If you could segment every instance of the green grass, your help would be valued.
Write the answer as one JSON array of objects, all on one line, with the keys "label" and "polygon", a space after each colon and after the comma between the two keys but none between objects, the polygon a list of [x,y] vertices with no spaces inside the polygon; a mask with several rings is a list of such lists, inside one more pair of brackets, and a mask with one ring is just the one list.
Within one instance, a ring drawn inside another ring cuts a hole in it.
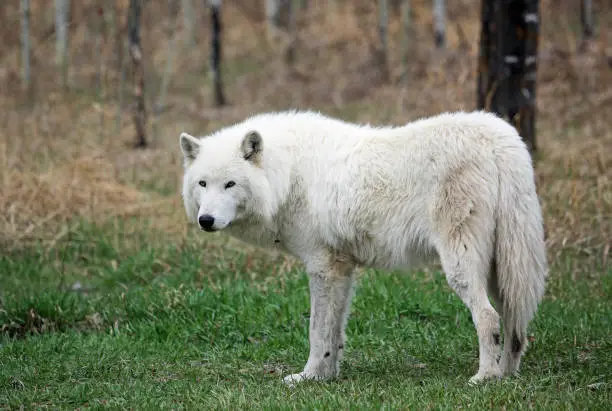
[{"label": "green grass", "polygon": [[113,233],[109,229],[82,225],[67,243],[50,250],[35,246],[0,256],[0,408],[48,408],[219,409],[263,408],[268,409],[382,409],[530,408],[541,409],[609,409],[612,390],[611,267],[595,267],[583,278],[576,279],[576,259],[567,255],[554,267],[547,296],[530,330],[532,338],[518,377],[477,387],[467,386],[467,380],[477,370],[477,340],[469,312],[449,289],[441,272],[392,273],[368,271],[360,275],[347,332],[348,341],[340,379],[326,382],[308,382],[291,389],[281,384],[282,374],[300,371],[306,361],[309,302],[306,276],[301,269],[279,270],[281,260],[265,259],[198,240],[181,244],[150,246],[145,233]]}]

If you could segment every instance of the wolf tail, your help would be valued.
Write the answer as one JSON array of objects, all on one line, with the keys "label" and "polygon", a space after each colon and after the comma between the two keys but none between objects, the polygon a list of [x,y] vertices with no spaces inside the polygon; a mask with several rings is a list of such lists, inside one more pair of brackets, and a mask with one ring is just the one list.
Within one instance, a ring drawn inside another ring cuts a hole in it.
[{"label": "wolf tail", "polygon": [[499,181],[499,200],[496,219],[495,269],[497,277],[497,297],[500,304],[504,330],[504,346],[500,364],[504,375],[514,374],[519,368],[521,357],[525,350],[527,342],[527,326],[534,316],[544,293],[548,269],[544,239],[544,232],[541,208],[536,191],[532,162],[528,151],[522,142],[517,144],[516,140],[507,140],[508,144],[503,151],[503,157],[498,157]]}]

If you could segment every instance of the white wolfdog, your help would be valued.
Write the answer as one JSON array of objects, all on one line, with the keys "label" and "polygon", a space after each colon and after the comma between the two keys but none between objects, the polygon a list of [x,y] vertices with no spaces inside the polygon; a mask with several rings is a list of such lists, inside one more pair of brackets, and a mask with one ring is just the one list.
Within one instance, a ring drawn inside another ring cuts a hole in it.
[{"label": "white wolfdog", "polygon": [[[479,340],[479,369],[469,382],[515,374],[526,346],[527,327],[536,312],[544,291],[547,268],[542,219],[530,155],[516,130],[500,118],[485,112],[443,114],[397,127],[376,127],[347,123],[312,112],[283,112],[258,115],[201,139],[182,132],[179,142],[184,156],[183,198],[187,216],[205,231],[225,230],[237,238],[262,246],[279,247],[303,261],[310,280],[311,311],[309,332],[310,354],[302,372],[284,377],[289,384],[306,379],[321,379],[338,376],[345,342],[345,328],[350,308],[355,267],[406,268],[438,256],[449,284],[470,310]],[[500,317],[488,298],[492,298],[504,321],[504,351],[500,347]]]}]

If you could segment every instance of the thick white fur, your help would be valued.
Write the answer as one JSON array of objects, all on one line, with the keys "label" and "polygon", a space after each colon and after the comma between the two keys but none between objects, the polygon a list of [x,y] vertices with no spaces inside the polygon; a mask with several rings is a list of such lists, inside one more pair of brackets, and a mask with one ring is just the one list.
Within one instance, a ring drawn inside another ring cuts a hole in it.
[{"label": "thick white fur", "polygon": [[[183,197],[188,218],[197,224],[198,217],[207,214],[215,217],[215,229],[224,229],[234,236],[262,247],[281,247],[303,261],[311,282],[310,355],[302,372],[285,377],[286,383],[337,376],[345,342],[344,332],[350,308],[354,266],[404,269],[438,256],[451,287],[471,311],[479,341],[479,369],[470,382],[516,373],[526,345],[527,328],[543,295],[547,270],[542,219],[530,155],[514,127],[493,115],[482,112],[442,114],[396,127],[376,127],[352,124],[312,112],[289,112],[260,114],[203,138],[181,134],[181,146],[185,155]],[[253,130],[260,135],[262,144],[250,153],[244,137]],[[504,348],[502,353],[500,342],[500,313],[504,326]],[[237,185],[226,189],[225,184],[232,179]],[[205,179],[206,188],[197,184]]]}]

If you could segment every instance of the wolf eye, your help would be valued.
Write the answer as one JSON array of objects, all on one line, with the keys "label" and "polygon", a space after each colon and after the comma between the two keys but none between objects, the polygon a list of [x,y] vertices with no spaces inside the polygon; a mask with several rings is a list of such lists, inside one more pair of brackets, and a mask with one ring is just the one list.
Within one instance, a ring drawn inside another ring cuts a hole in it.
[{"label": "wolf eye", "polygon": [[202,187],[206,187],[206,181],[202,180],[201,180],[197,183]]},{"label": "wolf eye", "polygon": [[225,184],[225,189],[231,188],[231,187],[235,186],[236,183],[232,180],[230,181]]}]

